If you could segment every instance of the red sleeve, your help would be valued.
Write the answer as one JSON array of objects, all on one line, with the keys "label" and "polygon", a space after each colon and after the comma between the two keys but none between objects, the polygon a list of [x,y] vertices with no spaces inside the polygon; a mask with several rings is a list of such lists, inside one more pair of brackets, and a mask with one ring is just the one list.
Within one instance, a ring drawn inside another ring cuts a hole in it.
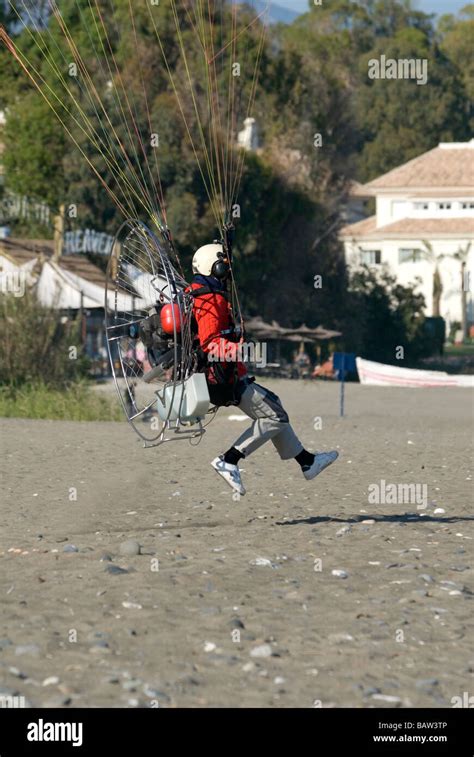
[{"label": "red sleeve", "polygon": [[220,332],[228,327],[229,322],[227,301],[224,298],[213,294],[207,294],[196,298],[194,308],[194,312],[198,328],[199,341],[202,349],[207,353],[214,351],[218,351],[218,355],[231,360],[237,360],[237,351],[238,345],[221,336]]}]

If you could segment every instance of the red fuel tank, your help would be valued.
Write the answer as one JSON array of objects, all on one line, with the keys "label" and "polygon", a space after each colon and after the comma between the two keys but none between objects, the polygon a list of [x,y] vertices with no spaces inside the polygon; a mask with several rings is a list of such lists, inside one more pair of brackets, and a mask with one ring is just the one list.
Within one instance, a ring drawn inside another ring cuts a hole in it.
[{"label": "red fuel tank", "polygon": [[[161,326],[164,332],[171,335],[174,333],[174,322],[178,333],[181,331],[181,316],[178,304],[166,304],[161,310]],[[173,310],[174,312],[174,321],[173,318]]]}]

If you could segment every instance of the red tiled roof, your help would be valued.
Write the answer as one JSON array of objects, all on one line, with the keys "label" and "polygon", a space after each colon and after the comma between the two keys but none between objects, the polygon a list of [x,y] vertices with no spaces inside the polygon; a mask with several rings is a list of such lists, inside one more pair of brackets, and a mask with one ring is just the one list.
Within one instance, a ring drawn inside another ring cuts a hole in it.
[{"label": "red tiled roof", "polygon": [[340,236],[344,237],[361,236],[372,235],[376,230],[376,216],[374,215],[355,223],[344,226],[340,231]]},{"label": "red tiled roof", "polygon": [[364,194],[369,195],[376,193],[376,190],[413,188],[420,189],[446,188],[457,189],[467,188],[472,190],[474,186],[474,139],[459,146],[458,142],[450,146],[446,143],[420,155],[402,165],[395,168],[360,187],[355,187],[356,195]]},{"label": "red tiled roof", "polygon": [[443,234],[452,235],[474,236],[474,218],[470,217],[462,218],[405,218],[381,227],[376,228],[376,215],[353,224],[348,225],[342,228],[340,233],[341,237],[360,237],[369,236],[379,238],[393,235],[410,234],[416,236],[423,236]]}]

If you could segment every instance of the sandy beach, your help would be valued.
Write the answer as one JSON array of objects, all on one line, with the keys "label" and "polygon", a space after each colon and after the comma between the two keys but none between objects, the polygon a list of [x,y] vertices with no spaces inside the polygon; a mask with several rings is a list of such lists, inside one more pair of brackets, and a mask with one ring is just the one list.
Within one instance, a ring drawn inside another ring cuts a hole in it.
[{"label": "sandy beach", "polygon": [[[228,418],[239,410],[222,409],[196,448],[184,441],[145,451],[126,423],[80,423],[5,419],[1,421],[2,506],[0,514],[0,590],[2,598],[0,629],[0,695],[19,695],[36,707],[452,707],[452,698],[473,690],[474,655],[472,641],[472,393],[463,389],[416,390],[347,385],[345,418],[339,418],[338,387],[332,383],[264,382],[280,396],[302,441],[311,449],[339,449],[340,459],[313,482],[306,482],[294,461],[281,463],[270,444],[241,464],[248,495],[237,502],[208,462],[231,444],[246,424]],[[370,486],[385,484],[419,484],[427,494],[426,502],[369,503]],[[131,542],[139,542],[141,554],[134,554]]]}]

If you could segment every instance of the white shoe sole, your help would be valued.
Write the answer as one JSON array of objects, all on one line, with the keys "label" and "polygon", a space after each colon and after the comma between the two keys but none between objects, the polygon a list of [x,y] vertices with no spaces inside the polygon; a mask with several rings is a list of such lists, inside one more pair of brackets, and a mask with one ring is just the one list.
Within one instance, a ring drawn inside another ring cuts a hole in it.
[{"label": "white shoe sole", "polygon": [[223,462],[221,461],[220,457],[216,457],[211,463],[211,464],[214,469],[228,485],[232,490],[242,496],[246,495],[246,491],[242,484],[238,484],[232,480],[231,476],[224,470],[219,470],[219,463]]},{"label": "white shoe sole", "polygon": [[[338,451],[333,451],[329,453],[323,453],[327,456],[327,460],[323,463],[320,464],[315,467],[314,472],[310,469],[309,471],[305,471],[303,475],[308,480],[312,480],[315,478],[338,459],[339,455]],[[316,455],[316,462],[319,455]]]}]

